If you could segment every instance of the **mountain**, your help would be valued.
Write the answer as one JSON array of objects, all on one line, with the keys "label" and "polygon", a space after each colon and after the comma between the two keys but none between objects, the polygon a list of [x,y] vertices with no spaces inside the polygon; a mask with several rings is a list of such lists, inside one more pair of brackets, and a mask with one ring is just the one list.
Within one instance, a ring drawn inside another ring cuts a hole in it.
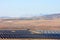
[{"label": "mountain", "polygon": [[60,13],[56,13],[58,14],[54,14],[46,15],[42,16],[43,19],[49,19],[47,20],[54,19],[60,18]]},{"label": "mountain", "polygon": [[39,20],[42,19],[47,20],[58,19],[60,18],[60,13],[56,13],[58,14],[52,14],[48,15],[38,16],[31,17],[31,19],[35,20]]},{"label": "mountain", "polygon": [[55,13],[57,14],[53,14],[40,16],[28,17],[5,17],[7,16],[3,17],[0,17],[0,19],[12,19],[23,20],[38,20],[42,19],[47,20],[58,19],[60,19],[60,13]]}]

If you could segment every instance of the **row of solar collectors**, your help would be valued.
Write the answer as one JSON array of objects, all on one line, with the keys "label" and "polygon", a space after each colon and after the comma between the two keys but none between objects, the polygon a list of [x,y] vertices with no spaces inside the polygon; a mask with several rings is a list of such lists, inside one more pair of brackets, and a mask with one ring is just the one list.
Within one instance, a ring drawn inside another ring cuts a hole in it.
[{"label": "row of solar collectors", "polygon": [[28,35],[27,33],[27,35],[15,34],[0,34],[0,38],[42,38],[53,39],[60,39],[60,34],[32,34]]},{"label": "row of solar collectors", "polygon": [[26,30],[14,30],[16,31],[8,30],[0,30],[0,34],[31,34],[31,32]]},{"label": "row of solar collectors", "polygon": [[60,31],[48,30],[39,30],[35,31],[43,34],[60,34]]},{"label": "row of solar collectors", "polygon": [[[11,33],[17,34],[15,33],[22,34],[31,34],[33,32],[26,30],[14,30],[16,31],[8,30],[0,30],[0,34],[13,34]],[[39,33],[42,34],[60,34],[60,31],[55,31],[43,30],[36,30],[38,31],[34,31]]]}]

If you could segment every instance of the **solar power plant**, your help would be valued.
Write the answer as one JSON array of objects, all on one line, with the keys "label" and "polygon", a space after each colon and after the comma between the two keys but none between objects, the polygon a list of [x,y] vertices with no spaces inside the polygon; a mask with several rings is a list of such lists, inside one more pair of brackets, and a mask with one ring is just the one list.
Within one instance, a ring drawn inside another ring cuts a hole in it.
[{"label": "solar power plant", "polygon": [[49,31],[45,30],[38,30],[33,33],[31,31],[27,30],[0,30],[0,38],[3,38],[1,39],[6,38],[39,38],[43,39],[41,38],[46,39],[60,39],[60,31],[51,31],[47,30]]},{"label": "solar power plant", "polygon": [[38,32],[40,34],[60,34],[60,31],[55,31],[57,30],[53,31],[55,30],[37,30],[34,32]]}]

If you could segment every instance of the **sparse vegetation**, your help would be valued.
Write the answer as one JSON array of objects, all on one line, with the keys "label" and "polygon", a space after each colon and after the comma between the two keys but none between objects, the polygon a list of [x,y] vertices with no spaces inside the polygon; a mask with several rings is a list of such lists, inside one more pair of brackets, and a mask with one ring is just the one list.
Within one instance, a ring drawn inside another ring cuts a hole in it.
[{"label": "sparse vegetation", "polygon": [[60,19],[58,20],[59,19],[56,19],[52,20],[6,20],[8,21],[4,20],[0,21],[0,29],[26,29],[39,30],[60,30]]}]

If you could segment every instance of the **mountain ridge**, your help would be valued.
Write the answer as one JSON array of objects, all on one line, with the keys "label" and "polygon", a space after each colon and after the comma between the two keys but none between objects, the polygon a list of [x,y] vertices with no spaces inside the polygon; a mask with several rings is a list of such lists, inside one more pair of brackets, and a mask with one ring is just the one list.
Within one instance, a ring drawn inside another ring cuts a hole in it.
[{"label": "mountain ridge", "polygon": [[51,14],[47,15],[39,16],[27,17],[0,17],[2,19],[14,19],[25,20],[38,20],[43,19],[48,20],[55,19],[56,17],[56,19],[60,18],[60,13],[56,13],[58,14]]}]

